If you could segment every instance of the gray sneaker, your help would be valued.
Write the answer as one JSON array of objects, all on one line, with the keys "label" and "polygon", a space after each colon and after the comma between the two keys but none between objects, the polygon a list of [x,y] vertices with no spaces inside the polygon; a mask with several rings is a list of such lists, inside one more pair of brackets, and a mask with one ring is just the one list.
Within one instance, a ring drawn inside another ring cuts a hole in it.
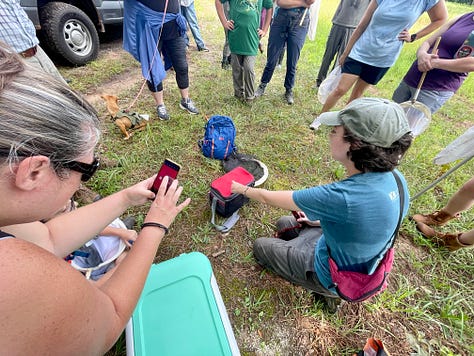
[{"label": "gray sneaker", "polygon": [[292,90],[287,90],[284,95],[286,100],[289,105],[292,105],[294,103],[294,99]]},{"label": "gray sneaker", "polygon": [[261,82],[254,94],[255,97],[259,97],[263,95],[265,91],[266,87],[266,84],[262,83]]},{"label": "gray sneaker", "polygon": [[317,130],[318,130],[321,125],[321,123],[319,119],[319,115],[318,118],[317,116],[309,126],[309,128],[316,131]]},{"label": "gray sneaker", "polygon": [[170,117],[164,104],[162,104],[157,106],[157,113],[160,120],[169,120],[170,118]]},{"label": "gray sneaker", "polygon": [[184,110],[188,111],[188,113],[195,115],[195,114],[199,114],[199,111],[195,106],[193,102],[190,98],[185,98],[187,99],[182,98],[180,104],[180,108],[182,108]]}]

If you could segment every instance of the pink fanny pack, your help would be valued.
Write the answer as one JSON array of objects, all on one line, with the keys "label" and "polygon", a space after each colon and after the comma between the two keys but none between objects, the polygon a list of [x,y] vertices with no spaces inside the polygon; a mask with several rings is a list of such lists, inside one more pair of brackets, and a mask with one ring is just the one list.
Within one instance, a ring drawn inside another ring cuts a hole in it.
[{"label": "pink fanny pack", "polygon": [[386,253],[373,274],[369,275],[364,273],[348,271],[341,271],[334,260],[330,256],[328,260],[329,262],[330,271],[334,286],[339,296],[343,299],[350,302],[360,302],[368,299],[376,295],[386,289],[387,285],[387,277],[392,268],[394,257],[394,249],[390,248]]},{"label": "pink fanny pack", "polygon": [[351,302],[360,302],[368,299],[378,294],[387,288],[387,277],[392,268],[394,257],[394,245],[402,219],[404,203],[404,191],[399,176],[393,172],[397,184],[399,193],[400,205],[400,212],[397,226],[391,239],[391,245],[372,274],[367,274],[359,272],[340,270],[333,258],[331,256],[329,246],[328,249],[329,258],[328,259],[331,277],[333,281],[333,286],[340,297],[345,300]]}]

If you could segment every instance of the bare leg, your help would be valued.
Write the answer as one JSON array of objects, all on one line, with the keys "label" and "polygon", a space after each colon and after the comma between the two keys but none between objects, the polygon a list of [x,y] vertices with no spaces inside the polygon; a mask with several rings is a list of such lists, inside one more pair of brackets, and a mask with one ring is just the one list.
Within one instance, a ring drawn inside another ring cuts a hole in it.
[{"label": "bare leg", "polygon": [[350,102],[356,99],[361,97],[370,85],[370,84],[366,82],[360,78],[359,77],[357,81],[355,84],[348,102]]},{"label": "bare leg", "polygon": [[189,98],[189,86],[188,88],[182,89],[180,89],[181,96],[184,100],[185,99]]},{"label": "bare leg", "polygon": [[335,106],[339,99],[345,95],[354,84],[358,80],[359,76],[351,74],[343,73],[337,86],[329,95],[321,111],[323,113],[328,111]]},{"label": "bare leg", "polygon": [[474,203],[474,176],[460,188],[449,200],[447,205],[442,209],[451,215],[456,215],[456,214],[469,209]]},{"label": "bare leg", "polygon": [[160,91],[156,92],[152,92],[152,95],[157,105],[162,105],[164,104],[163,95],[163,91]]},{"label": "bare leg", "polygon": [[474,230],[470,230],[470,231],[463,233],[459,236],[458,240],[462,243],[468,245],[473,245],[474,243]]}]

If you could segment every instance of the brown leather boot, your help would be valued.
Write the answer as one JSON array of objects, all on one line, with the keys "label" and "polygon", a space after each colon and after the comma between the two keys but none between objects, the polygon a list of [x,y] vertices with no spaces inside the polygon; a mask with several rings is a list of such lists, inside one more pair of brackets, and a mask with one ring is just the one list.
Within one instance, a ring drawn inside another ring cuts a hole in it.
[{"label": "brown leather boot", "polygon": [[430,239],[435,242],[439,246],[447,247],[446,248],[451,251],[455,251],[461,248],[473,247],[472,245],[465,244],[458,240],[462,233],[448,234],[450,233],[441,233],[436,231],[429,226],[421,222],[417,222],[416,226],[418,230],[422,233],[422,235]]},{"label": "brown leather boot", "polygon": [[413,220],[418,223],[422,223],[431,226],[440,226],[444,225],[449,221],[453,219],[458,218],[461,214],[457,214],[453,216],[446,212],[441,209],[441,210],[435,212],[431,214],[423,215],[425,214],[416,214],[412,216]]}]

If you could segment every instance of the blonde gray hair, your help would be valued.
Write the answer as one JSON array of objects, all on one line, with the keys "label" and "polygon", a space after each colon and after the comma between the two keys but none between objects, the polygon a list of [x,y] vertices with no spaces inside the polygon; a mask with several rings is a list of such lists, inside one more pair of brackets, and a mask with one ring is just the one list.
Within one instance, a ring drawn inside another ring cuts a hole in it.
[{"label": "blonde gray hair", "polygon": [[25,157],[39,155],[49,156],[52,165],[57,172],[62,171],[62,164],[72,161],[93,151],[100,137],[99,123],[96,112],[92,106],[66,85],[58,81],[48,74],[25,64],[17,54],[9,51],[5,46],[0,43],[0,159],[5,158],[5,163],[11,164]]}]

